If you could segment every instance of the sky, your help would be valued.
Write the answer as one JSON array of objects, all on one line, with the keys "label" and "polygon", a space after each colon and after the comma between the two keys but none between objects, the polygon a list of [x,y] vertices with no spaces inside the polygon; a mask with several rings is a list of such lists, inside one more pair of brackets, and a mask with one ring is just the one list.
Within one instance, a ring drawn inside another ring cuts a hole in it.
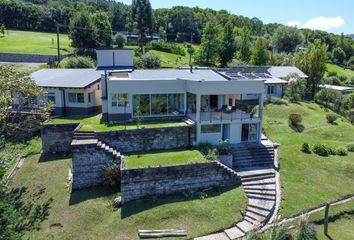
[{"label": "sky", "polygon": [[[294,0],[290,1],[282,0],[150,0],[153,8],[168,8],[179,5],[192,7],[197,6],[203,8],[211,8],[216,10],[225,9],[233,14],[246,16],[251,18],[256,17],[266,23],[273,23],[275,22],[303,28],[317,29],[332,32],[338,34],[342,33],[349,34],[354,34],[354,0]],[[116,0],[130,5],[131,0]]]}]

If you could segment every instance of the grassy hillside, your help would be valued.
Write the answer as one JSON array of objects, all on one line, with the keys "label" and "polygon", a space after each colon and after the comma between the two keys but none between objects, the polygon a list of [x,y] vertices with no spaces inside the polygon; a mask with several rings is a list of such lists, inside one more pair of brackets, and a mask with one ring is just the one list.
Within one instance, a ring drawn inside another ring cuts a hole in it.
[{"label": "grassy hillside", "polygon": [[[52,33],[21,31],[9,30],[5,37],[0,37],[0,53],[16,53],[29,54],[52,55],[57,55],[57,38],[56,34]],[[71,52],[70,41],[66,34],[60,34],[60,40],[61,54],[67,54]]]},{"label": "grassy hillside", "polygon": [[[280,151],[280,165],[281,179],[283,191],[281,207],[281,214],[283,218],[293,214],[354,192],[354,153],[349,153],[349,155],[343,157],[337,156],[321,157],[313,153],[309,154],[302,153],[300,149],[303,143],[307,142],[312,146],[315,144],[323,144],[334,148],[343,147],[350,143],[354,143],[354,126],[344,120],[338,119],[336,124],[328,124],[325,117],[327,112],[316,104],[310,103],[298,103],[300,104],[278,105],[270,104],[265,107],[265,114],[264,127],[269,137],[273,140],[281,144]],[[302,115],[304,131],[299,133],[288,126],[288,115],[291,113],[298,113]]]},{"label": "grassy hillside", "polygon": [[354,77],[354,71],[353,71],[349,69],[345,69],[337,65],[333,64],[327,64],[327,72],[337,72],[338,75],[346,76],[349,80],[350,79],[353,77]]}]

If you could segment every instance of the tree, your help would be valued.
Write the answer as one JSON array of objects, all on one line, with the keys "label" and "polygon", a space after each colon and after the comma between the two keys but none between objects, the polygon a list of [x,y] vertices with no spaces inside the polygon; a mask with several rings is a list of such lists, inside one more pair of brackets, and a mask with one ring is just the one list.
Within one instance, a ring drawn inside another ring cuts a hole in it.
[{"label": "tree", "polygon": [[238,54],[238,58],[244,62],[247,63],[249,62],[251,54],[251,41],[250,32],[248,28],[243,28],[241,35],[240,44],[240,48]]},{"label": "tree", "polygon": [[5,35],[5,33],[6,29],[4,24],[0,24],[0,33],[2,36],[3,38]]},{"label": "tree", "polygon": [[111,47],[112,45],[112,30],[110,22],[108,17],[106,13],[101,11],[94,13],[92,17],[93,19],[93,23],[95,27],[96,31],[96,40],[98,47]]},{"label": "tree", "polygon": [[114,42],[117,46],[119,48],[123,48],[125,44],[126,40],[124,36],[121,34],[117,33],[114,37]]},{"label": "tree", "polygon": [[235,54],[236,50],[236,44],[235,39],[233,33],[233,25],[231,21],[230,21],[228,22],[227,22],[223,29],[222,37],[219,55],[220,63],[221,67],[226,67],[229,62],[231,62]]},{"label": "tree", "polygon": [[219,29],[220,28],[211,22],[208,22],[205,26],[205,27],[203,31],[202,41],[196,57],[196,61],[200,64],[208,66],[212,66],[215,65],[218,55],[220,47],[220,41],[218,37]]},{"label": "tree", "polygon": [[252,52],[251,59],[251,64],[256,65],[267,65],[269,62],[270,58],[270,54],[267,48],[266,40],[262,37],[258,37],[256,42],[255,45],[255,46]]},{"label": "tree", "polygon": [[284,52],[288,53],[293,52],[295,51],[296,47],[302,44],[304,40],[303,36],[299,30],[293,27],[285,26],[281,26],[279,27],[278,27],[274,34],[272,38],[272,46],[279,52]]},{"label": "tree", "polygon": [[301,79],[297,74],[289,74],[289,76],[287,76],[288,85],[285,92],[285,96],[289,98],[290,102],[295,102],[300,101],[304,98],[305,94],[306,86],[306,81]]},{"label": "tree", "polygon": [[334,63],[338,64],[342,64],[346,58],[346,55],[342,48],[338,47],[337,47],[333,49],[332,54],[332,59]]},{"label": "tree", "polygon": [[[25,138],[30,136],[35,132],[39,130],[42,123],[48,119],[51,111],[52,105],[49,103],[42,105],[39,101],[45,97],[45,93],[42,88],[38,87],[34,81],[25,72],[21,72],[12,67],[4,65],[6,66],[0,66],[0,85],[1,89],[0,96],[0,135],[9,136],[13,139],[20,138]],[[23,114],[24,110],[29,106],[36,110],[36,114]],[[12,112],[8,110],[12,108]]]},{"label": "tree", "polygon": [[71,40],[71,45],[75,48],[82,50],[92,49],[98,47],[96,39],[97,35],[97,30],[93,21],[92,16],[87,10],[83,9],[83,10],[78,11],[73,17],[70,23],[69,28],[69,36]]},{"label": "tree", "polygon": [[161,61],[160,56],[149,52],[144,54],[139,58],[137,59],[136,64],[138,68],[149,69],[155,69],[160,67],[161,63]]},{"label": "tree", "polygon": [[320,40],[317,40],[313,43],[309,44],[308,49],[304,52],[299,53],[295,55],[294,60],[293,59],[295,65],[308,75],[308,79],[307,86],[309,90],[310,88],[312,100],[315,96],[318,85],[322,80],[327,69],[326,65],[328,56],[327,55],[328,45],[322,44]]},{"label": "tree", "polygon": [[132,8],[132,16],[133,24],[134,28],[138,31],[139,37],[139,43],[141,47],[145,45],[146,41],[146,33],[151,33],[153,29],[153,21],[152,8],[149,0],[133,0],[132,3],[131,10]]}]

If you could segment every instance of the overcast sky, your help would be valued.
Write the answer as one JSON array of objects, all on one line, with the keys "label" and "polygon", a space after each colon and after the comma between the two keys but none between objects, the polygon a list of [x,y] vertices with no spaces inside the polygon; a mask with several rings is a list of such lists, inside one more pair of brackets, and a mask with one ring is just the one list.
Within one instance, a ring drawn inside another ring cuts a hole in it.
[{"label": "overcast sky", "polygon": [[[218,10],[225,9],[232,13],[249,17],[256,17],[260,19],[265,23],[271,23],[276,22],[291,25],[295,25],[300,28],[307,28],[324,30],[339,34],[343,32],[346,34],[354,33],[354,0],[294,0],[290,1],[284,0],[150,0],[153,8],[160,8],[164,7],[169,8],[176,5],[191,6],[198,6],[202,8],[210,8]],[[132,0],[117,0],[129,4],[130,4]]]}]

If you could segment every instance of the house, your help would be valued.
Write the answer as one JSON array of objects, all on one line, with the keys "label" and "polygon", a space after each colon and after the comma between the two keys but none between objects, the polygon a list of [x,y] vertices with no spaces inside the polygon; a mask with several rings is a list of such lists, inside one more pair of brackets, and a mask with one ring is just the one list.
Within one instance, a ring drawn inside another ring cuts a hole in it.
[{"label": "house", "polygon": [[354,87],[342,86],[335,85],[322,84],[318,86],[320,87],[319,88],[331,89],[337,91],[341,92],[343,94],[349,94],[354,92]]},{"label": "house", "polygon": [[[44,88],[47,93],[45,101],[50,100],[54,105],[53,115],[88,115],[100,112],[101,110],[101,94],[100,83],[102,71],[98,71],[95,69],[43,69],[34,73],[30,76],[36,83],[39,86]],[[40,100],[36,103],[39,104]]]},{"label": "house", "polygon": [[[127,45],[139,45],[139,34],[135,33],[127,32],[117,32],[120,34],[124,36]],[[152,37],[151,35],[147,35],[146,37],[147,41],[156,42],[160,41],[161,37],[160,38],[160,34],[152,34]]]},{"label": "house", "polygon": [[[207,142],[216,144],[222,139],[228,139],[233,144],[243,142],[260,142],[261,136],[265,77],[261,75],[250,78],[246,75],[239,78],[232,78],[207,68],[181,68],[173,70],[135,70],[131,68],[123,69],[115,64],[112,57],[114,50],[103,52],[97,49],[98,63],[98,69],[105,69],[101,79],[102,91],[102,120],[106,122],[120,122],[136,120],[137,118],[148,119],[170,119],[187,117],[195,123],[197,131],[197,143]],[[253,96],[252,100],[246,100],[249,95]],[[111,61],[101,61],[100,57]],[[128,63],[134,61],[125,59]]]}]

